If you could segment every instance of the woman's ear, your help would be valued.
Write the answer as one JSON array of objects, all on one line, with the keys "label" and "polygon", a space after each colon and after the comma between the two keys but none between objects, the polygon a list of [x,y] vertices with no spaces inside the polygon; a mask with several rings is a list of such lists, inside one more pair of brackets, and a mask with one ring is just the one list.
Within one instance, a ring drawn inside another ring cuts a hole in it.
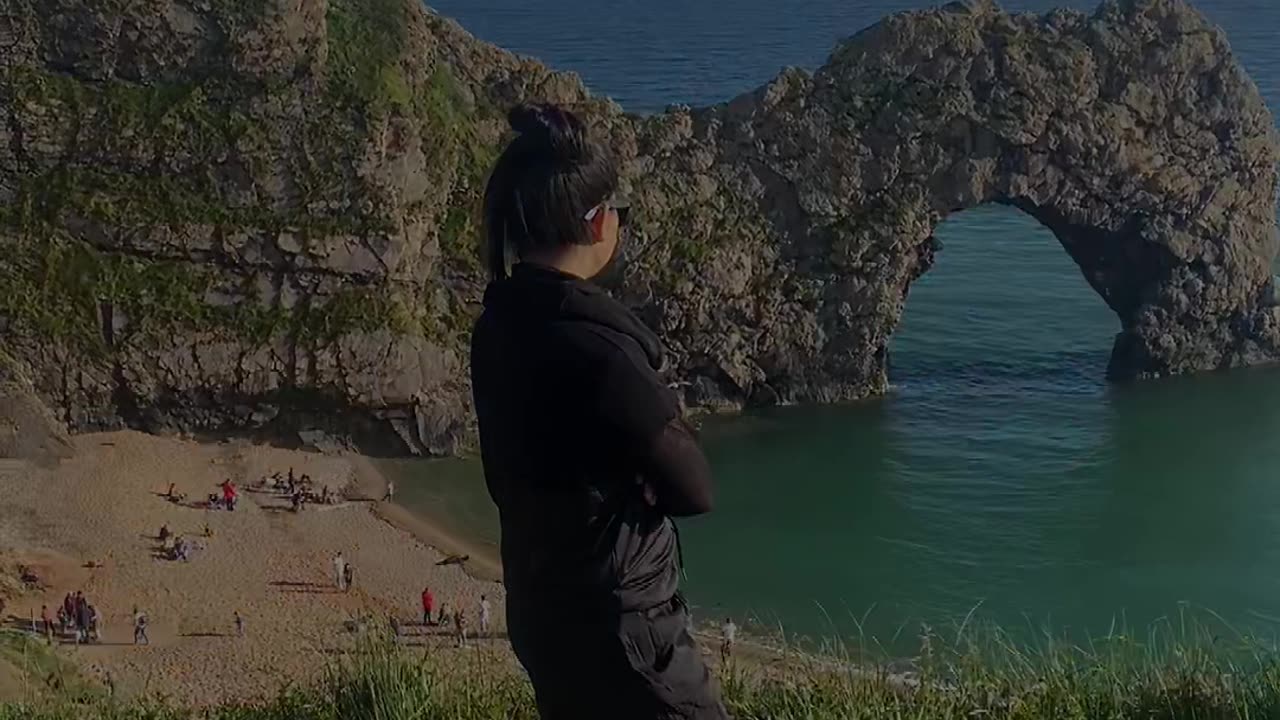
[{"label": "woman's ear", "polygon": [[606,224],[609,214],[608,212],[596,210],[588,221],[591,244],[597,244],[603,241],[605,237]]}]

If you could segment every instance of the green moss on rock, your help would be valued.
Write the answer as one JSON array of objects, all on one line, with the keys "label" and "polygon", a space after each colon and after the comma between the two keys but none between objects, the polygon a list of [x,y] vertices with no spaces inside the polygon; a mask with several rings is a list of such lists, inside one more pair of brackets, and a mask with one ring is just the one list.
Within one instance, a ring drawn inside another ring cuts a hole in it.
[{"label": "green moss on rock", "polygon": [[407,104],[409,98],[399,92],[408,87],[399,71],[398,64],[406,44],[406,3],[402,0],[330,0],[326,16],[328,47],[327,82],[330,91],[352,103],[365,104],[387,100],[388,91]]},{"label": "green moss on rock", "polygon": [[[6,178],[8,202],[0,206],[0,321],[6,339],[29,346],[56,345],[99,377],[114,363],[143,365],[159,351],[214,341],[235,342],[245,351],[283,343],[304,353],[330,347],[353,335],[381,332],[421,336],[455,349],[464,343],[473,319],[470,299],[480,279],[479,206],[486,173],[497,154],[494,114],[430,47],[409,36],[413,0],[328,0],[320,47],[291,72],[273,72],[265,78],[244,66],[260,48],[238,42],[267,18],[265,0],[211,0],[196,11],[211,14],[220,34],[188,72],[165,70],[164,81],[134,82],[107,74],[90,78],[39,65],[0,70],[0,94],[31,142]],[[434,266],[396,248],[384,251],[387,240],[410,243],[435,235],[444,261]],[[200,368],[166,379],[178,394],[210,380],[182,374],[226,371]],[[384,269],[347,249],[363,243],[383,260],[405,257],[404,265]],[[68,405],[98,402],[112,391],[96,387]],[[438,276],[405,278],[418,262]],[[420,147],[426,159],[404,153],[405,163],[397,165],[405,147]],[[307,382],[334,382],[322,373]],[[433,221],[440,227],[423,232],[422,223]]]},{"label": "green moss on rock", "polygon": [[410,332],[412,326],[392,289],[384,284],[345,287],[326,297],[311,296],[288,310],[251,295],[234,304],[210,304],[209,294],[220,290],[228,279],[213,266],[177,260],[162,260],[99,252],[78,241],[62,238],[49,238],[39,243],[13,243],[0,260],[0,269],[11,281],[0,285],[0,314],[30,334],[57,340],[88,355],[102,356],[111,350],[104,324],[110,324],[106,311],[122,314],[126,325],[116,342],[139,337],[153,341],[170,341],[179,330],[211,333],[257,345],[283,334],[308,347],[324,347],[348,333],[388,329],[398,333]]}]

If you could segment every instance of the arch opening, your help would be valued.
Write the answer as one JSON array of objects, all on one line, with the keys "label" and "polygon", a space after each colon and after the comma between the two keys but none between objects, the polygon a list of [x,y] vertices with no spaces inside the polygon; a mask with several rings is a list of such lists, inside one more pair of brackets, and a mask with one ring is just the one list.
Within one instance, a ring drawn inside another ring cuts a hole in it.
[{"label": "arch opening", "polygon": [[891,337],[888,361],[889,382],[896,386],[932,392],[959,385],[972,389],[978,385],[996,393],[1011,384],[1047,389],[1062,387],[1072,391],[1099,386],[1108,360],[1109,345],[1120,326],[1115,312],[1097,296],[1087,278],[1063,256],[1060,240],[1033,216],[1010,205],[991,203],[947,215],[934,229],[931,267],[910,285],[899,324]]}]

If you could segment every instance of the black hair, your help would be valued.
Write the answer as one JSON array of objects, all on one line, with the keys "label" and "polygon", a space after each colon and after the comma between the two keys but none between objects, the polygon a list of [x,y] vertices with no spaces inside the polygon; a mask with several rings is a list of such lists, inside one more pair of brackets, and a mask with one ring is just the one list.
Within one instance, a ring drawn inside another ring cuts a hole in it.
[{"label": "black hair", "polygon": [[573,244],[585,245],[592,243],[584,215],[618,189],[618,172],[615,158],[609,150],[591,139],[582,120],[573,113],[553,104],[528,104],[515,107],[508,113],[508,123],[517,135],[507,146],[497,161],[487,184],[484,200],[484,218],[490,274],[494,281],[507,277],[506,259],[508,246],[520,257],[531,250]]}]

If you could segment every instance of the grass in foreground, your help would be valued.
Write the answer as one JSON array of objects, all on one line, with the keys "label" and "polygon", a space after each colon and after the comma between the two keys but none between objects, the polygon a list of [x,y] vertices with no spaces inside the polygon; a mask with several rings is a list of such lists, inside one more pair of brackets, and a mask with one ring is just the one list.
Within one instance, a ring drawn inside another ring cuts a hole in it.
[{"label": "grass in foreground", "polygon": [[[1164,627],[1140,640],[1114,635],[1087,648],[1046,639],[1033,648],[1015,646],[1001,633],[987,633],[981,641],[961,632],[946,649],[939,638],[927,631],[912,674],[894,674],[813,656],[794,655],[779,663],[729,668],[721,673],[727,706],[738,720],[817,720],[840,718],[875,720],[993,719],[998,720],[1248,720],[1280,717],[1280,663],[1274,650],[1242,636],[1227,644],[1216,634],[1183,628]],[[0,720],[55,720],[89,718],[112,720],[515,720],[537,718],[530,686],[515,668],[495,654],[478,651],[462,660],[452,654],[423,656],[381,640],[373,640],[331,665],[324,680],[313,688],[286,690],[268,704],[190,710],[142,700],[122,704],[90,697],[24,706],[0,706]]]},{"label": "grass in foreground", "polygon": [[[85,679],[71,662],[57,655],[42,638],[34,634],[9,630],[0,630],[0,687],[8,694],[17,694],[29,698],[57,697],[62,702],[83,704],[96,702],[103,694],[101,690]],[[0,718],[5,718],[6,709],[0,705]]]}]

